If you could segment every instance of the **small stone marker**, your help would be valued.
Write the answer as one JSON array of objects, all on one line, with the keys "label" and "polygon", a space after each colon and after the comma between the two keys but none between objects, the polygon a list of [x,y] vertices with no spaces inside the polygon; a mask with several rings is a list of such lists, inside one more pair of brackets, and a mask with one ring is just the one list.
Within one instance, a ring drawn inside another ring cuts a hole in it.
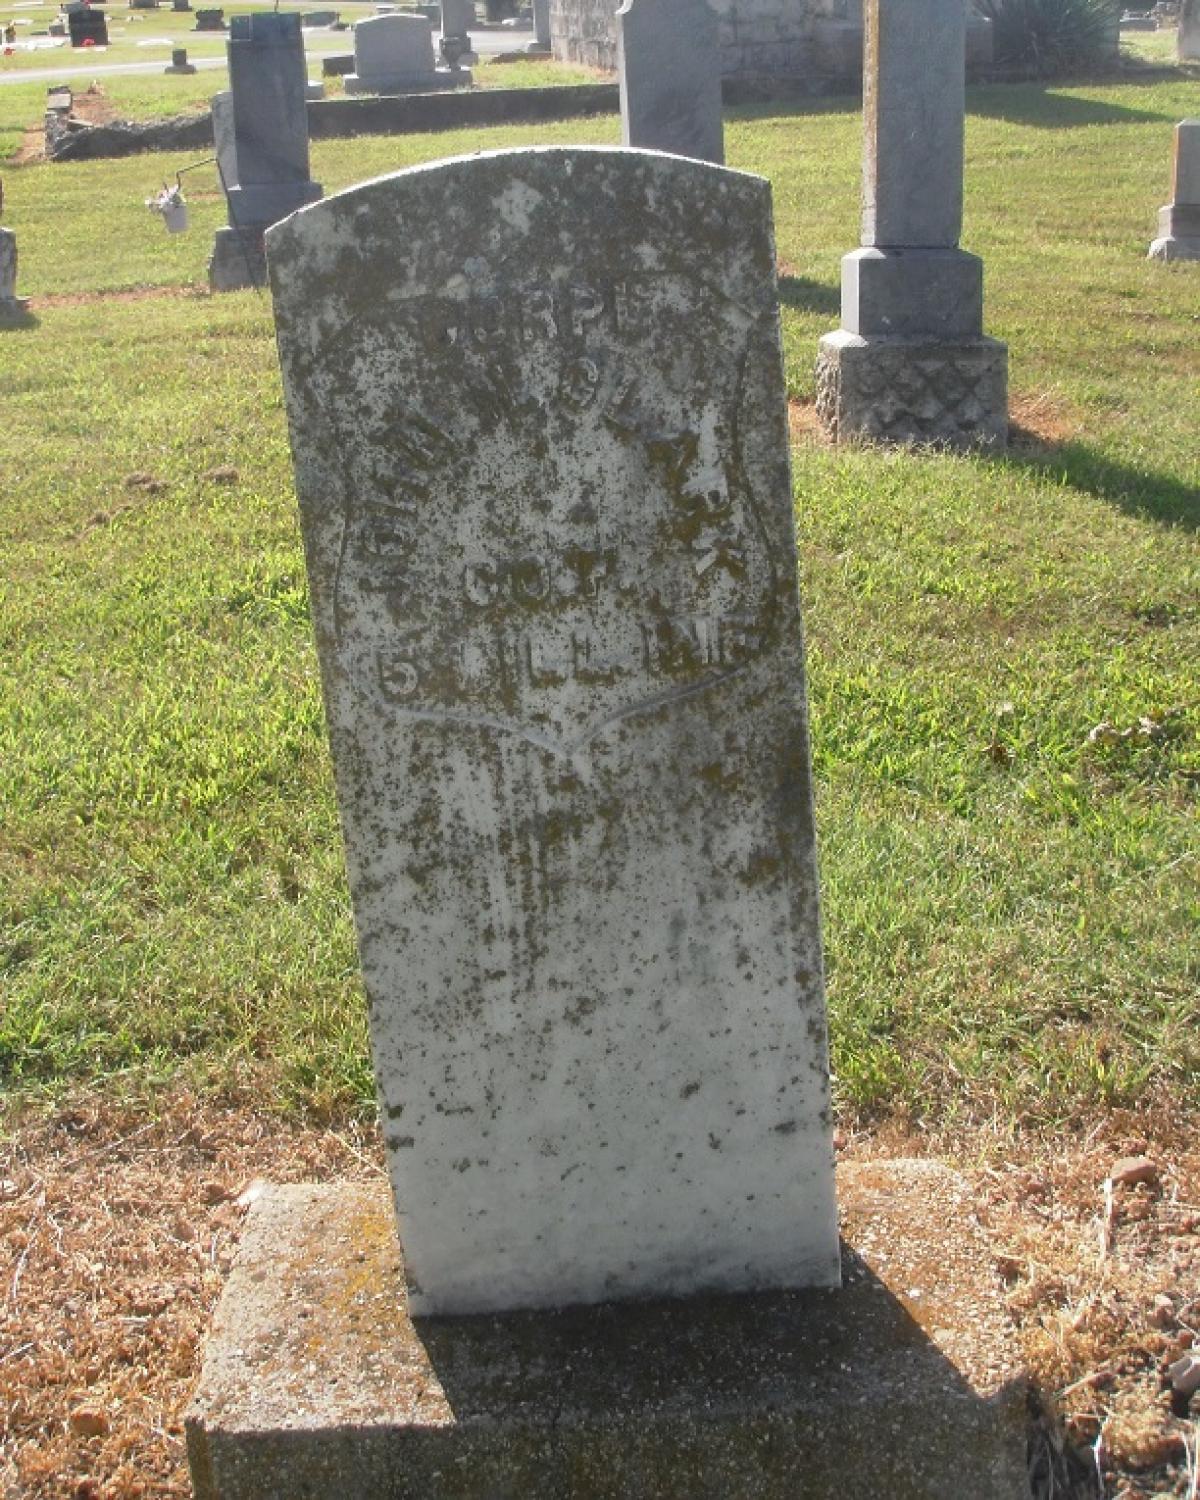
[{"label": "small stone marker", "polygon": [[340,194],[277,225],[266,237],[311,592],[389,1158],[414,1313],[458,1313],[838,1282],[822,973],[787,434],[768,185],[760,179],[661,154],[580,148],[497,152],[406,171]]},{"label": "small stone marker", "polygon": [[195,31],[227,31],[227,26],[222,8],[208,8],[206,9],[197,9],[195,13],[196,18]]},{"label": "small stone marker", "polygon": [[1002,445],[1007,438],[1007,349],[982,333],[982,262],[959,248],[962,215],[963,135],[965,108],[965,9],[962,0],[867,0],[863,246],[842,261],[842,329],[822,339],[818,368],[818,414],[827,433],[837,441],[860,438],[957,446]]},{"label": "small stone marker", "polygon": [[370,17],[357,23],[354,33],[355,49],[355,71],[344,78],[347,93],[397,94],[430,91],[461,86],[471,82],[471,74],[465,70],[438,69],[435,64],[432,22],[424,15],[387,14]]},{"label": "small stone marker", "polygon": [[625,0],[617,13],[617,48],[623,144],[719,163],[724,162],[719,21],[706,0]]},{"label": "small stone marker", "polygon": [[24,311],[25,302],[16,296],[16,285],[18,260],[16,233],[9,228],[0,228],[0,318],[11,317]]},{"label": "small stone marker", "polygon": [[261,239],[266,228],[297,209],[320,198],[321,186],[310,179],[307,110],[307,79],[299,14],[257,12],[234,17],[227,46],[230,80],[227,109],[233,122],[214,105],[214,133],[218,158],[226,178],[230,225],[217,231],[209,268],[210,284],[215,291],[263,284],[265,272]]},{"label": "small stone marker", "polygon": [[188,61],[187,49],[182,48],[172,49],[172,63],[163,71],[167,74],[184,75],[190,75],[196,73],[196,66]]},{"label": "small stone marker", "polygon": [[1179,61],[1200,61],[1200,0],[1183,0],[1179,15],[1177,37],[1177,55]]},{"label": "small stone marker", "polygon": [[1150,246],[1149,258],[1165,260],[1200,260],[1200,119],[1182,121],[1175,128],[1171,202],[1160,209],[1158,222],[1159,236]]},{"label": "small stone marker", "polygon": [[[16,233],[9,228],[0,228],[0,322],[19,320],[27,309],[27,299],[17,298],[16,291],[18,260]],[[4,198],[3,181],[0,179],[0,214],[3,214]]]}]

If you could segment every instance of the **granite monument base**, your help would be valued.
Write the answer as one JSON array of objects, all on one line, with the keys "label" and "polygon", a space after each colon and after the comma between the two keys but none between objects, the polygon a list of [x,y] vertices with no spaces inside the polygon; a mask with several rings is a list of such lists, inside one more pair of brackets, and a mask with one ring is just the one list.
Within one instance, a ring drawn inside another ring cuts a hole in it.
[{"label": "granite monument base", "polygon": [[1149,258],[1160,260],[1200,260],[1200,204],[1171,204],[1165,206],[1159,211],[1158,236],[1152,243],[1149,250]]},{"label": "granite monument base", "polygon": [[926,444],[957,448],[1003,447],[1007,441],[1007,346],[986,336],[955,340],[914,337],[865,337],[841,330],[821,338],[817,367],[817,414],[823,431],[833,442],[873,441],[890,444]]},{"label": "granite monument base", "polygon": [[432,74],[406,77],[364,76],[354,73],[344,75],[344,87],[347,94],[397,95],[427,93],[470,86],[472,82],[472,74],[468,69],[460,68],[456,70],[438,69]]},{"label": "granite monument base", "polygon": [[237,228],[225,226],[216,231],[213,250],[208,269],[210,290],[215,291],[229,291],[251,288],[266,289],[267,275],[263,238],[267,225]]},{"label": "granite monument base", "polygon": [[498,1497],[569,1495],[581,1500],[828,1500],[832,1496],[887,1496],[891,1500],[1022,1500],[1026,1495],[1026,1400],[995,1273],[962,1180],[935,1162],[844,1164],[839,1173],[845,1286],[838,1292],[780,1292],[412,1321],[405,1309],[402,1268],[387,1184],[273,1187],[252,1208],[234,1268],[217,1311],[186,1432],[197,1500],[494,1500]]}]

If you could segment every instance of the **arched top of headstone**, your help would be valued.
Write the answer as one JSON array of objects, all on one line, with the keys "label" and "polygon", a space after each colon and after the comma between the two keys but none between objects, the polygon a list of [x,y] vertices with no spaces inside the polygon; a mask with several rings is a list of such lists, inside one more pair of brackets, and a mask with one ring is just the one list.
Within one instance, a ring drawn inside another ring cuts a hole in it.
[{"label": "arched top of headstone", "polygon": [[[482,255],[490,266],[533,255],[566,269],[584,260],[606,265],[613,276],[667,263],[690,263],[696,275],[722,279],[730,295],[774,300],[770,184],[762,177],[656,151],[598,147],[543,147],[486,152],[427,164],[378,178],[330,196],[272,229],[267,245],[282,286],[298,276],[310,279],[351,260],[394,281],[391,296],[436,274],[472,275],[467,263]],[[359,287],[337,283],[336,275],[326,289],[337,300],[359,295]]]}]

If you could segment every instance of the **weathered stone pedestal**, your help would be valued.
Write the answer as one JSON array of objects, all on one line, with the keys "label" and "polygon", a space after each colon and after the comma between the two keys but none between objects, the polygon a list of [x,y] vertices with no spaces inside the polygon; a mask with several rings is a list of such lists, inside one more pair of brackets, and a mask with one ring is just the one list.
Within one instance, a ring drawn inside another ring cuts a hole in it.
[{"label": "weathered stone pedestal", "polygon": [[253,1207],[235,1267],[218,1310],[187,1432],[196,1500],[494,1500],[498,1497],[646,1500],[1020,1500],[1026,1495],[1025,1403],[996,1279],[961,1180],[935,1163],[891,1162],[843,1166],[837,1183],[843,1221],[844,1290],[689,1299],[414,1322],[407,1313],[391,1206],[385,1184],[274,1188]]},{"label": "weathered stone pedestal", "polygon": [[253,287],[264,288],[268,282],[263,238],[266,225],[239,229],[229,225],[216,230],[208,271],[210,288],[215,291],[230,291]]},{"label": "weathered stone pedestal", "polygon": [[841,330],[821,338],[817,369],[817,412],[822,428],[834,442],[864,440],[896,444],[930,444],[953,447],[1003,446],[1007,439],[1007,347],[1001,342],[984,336],[953,341],[938,338],[862,336]]},{"label": "weathered stone pedestal", "polygon": [[1177,125],[1175,133],[1172,184],[1172,201],[1158,211],[1158,235],[1149,248],[1149,258],[1161,260],[1200,260],[1200,120],[1186,120]]},{"label": "weathered stone pedestal", "polygon": [[927,443],[957,447],[1002,446],[1007,440],[1007,352],[1004,345],[983,335],[983,267],[979,258],[960,249],[965,97],[965,12],[961,0],[908,0],[901,6],[869,0],[864,92],[865,124],[863,246],[842,259],[842,329],[821,339],[817,366],[818,416],[828,437],[839,442],[866,439],[898,444]]}]

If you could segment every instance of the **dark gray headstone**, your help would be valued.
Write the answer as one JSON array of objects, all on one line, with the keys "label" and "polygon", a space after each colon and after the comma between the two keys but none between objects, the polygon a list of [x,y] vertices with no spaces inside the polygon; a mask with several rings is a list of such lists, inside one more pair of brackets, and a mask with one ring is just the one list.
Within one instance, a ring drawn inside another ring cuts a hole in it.
[{"label": "dark gray headstone", "polygon": [[618,58],[623,144],[719,163],[724,161],[719,22],[706,0],[626,0],[617,13]]},{"label": "dark gray headstone", "polygon": [[80,6],[67,11],[67,24],[70,46],[81,47],[88,43],[107,46],[109,40],[105,13],[98,8],[87,6]]},{"label": "dark gray headstone", "polygon": [[398,173],[336,196],[275,226],[266,239],[312,601],[389,1156],[415,1312],[448,1312],[838,1282],[823,991],[787,428],[768,183],[662,154],[579,148],[492,153]]},{"label": "dark gray headstone", "polygon": [[230,80],[228,108],[232,116],[232,147],[228,140],[229,122],[213,112],[218,157],[227,180],[230,227],[217,233],[209,278],[214,289],[227,290],[263,281],[261,236],[266,227],[321,196],[321,186],[310,179],[307,109],[307,78],[299,14],[257,12],[234,16],[227,45]]}]

